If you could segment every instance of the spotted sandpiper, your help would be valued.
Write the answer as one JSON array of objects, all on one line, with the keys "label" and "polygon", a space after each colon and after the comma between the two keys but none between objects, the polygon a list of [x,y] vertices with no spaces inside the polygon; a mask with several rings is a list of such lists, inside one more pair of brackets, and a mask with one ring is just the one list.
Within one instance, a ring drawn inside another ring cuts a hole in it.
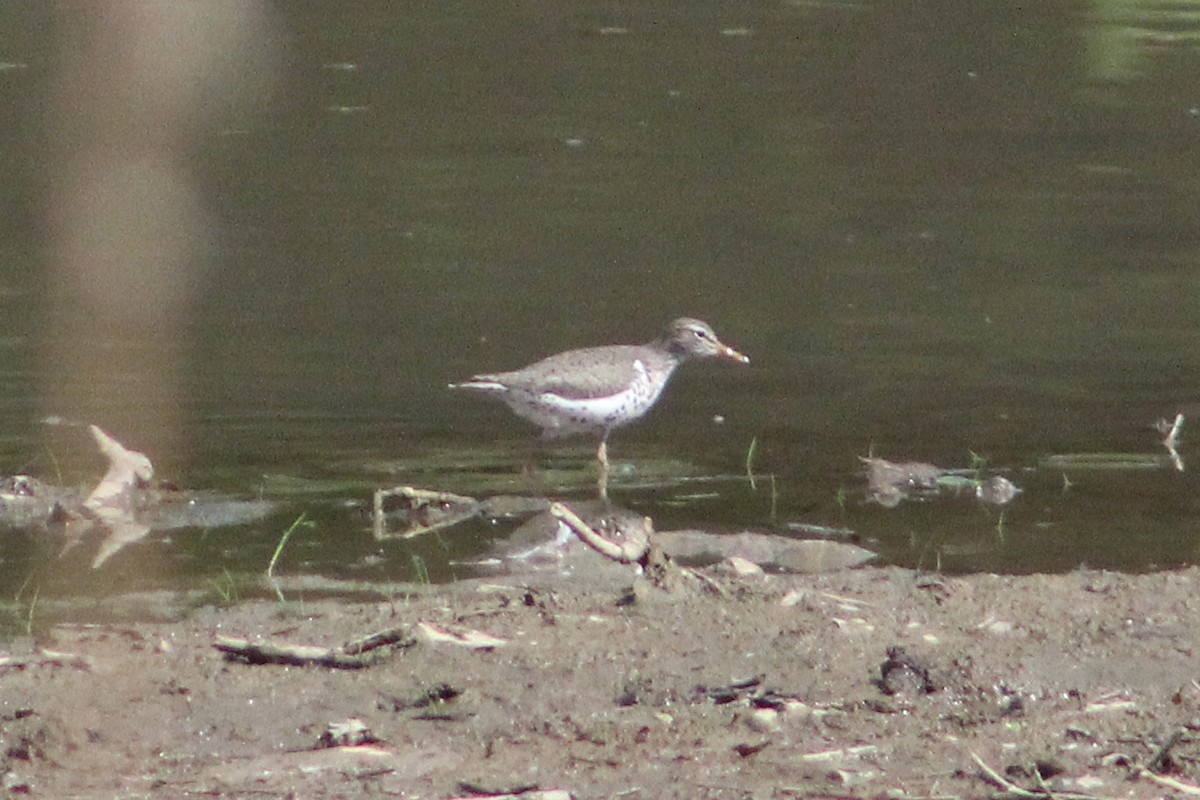
[{"label": "spotted sandpiper", "polygon": [[640,418],[654,405],[677,366],[690,358],[718,357],[748,364],[749,358],[721,342],[707,322],[682,317],[669,324],[660,339],[641,345],[614,345],[570,350],[548,357],[516,371],[477,375],[462,383],[449,385],[502,399],[516,414],[540,426],[544,439],[587,433],[600,438],[597,456],[600,466],[600,495],[606,496],[608,471],[607,438],[613,429]]}]

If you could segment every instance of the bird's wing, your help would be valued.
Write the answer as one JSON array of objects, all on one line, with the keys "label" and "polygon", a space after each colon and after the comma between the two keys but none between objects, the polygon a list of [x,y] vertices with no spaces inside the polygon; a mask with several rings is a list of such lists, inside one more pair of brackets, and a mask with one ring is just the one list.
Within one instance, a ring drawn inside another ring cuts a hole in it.
[{"label": "bird's wing", "polygon": [[[630,353],[631,346],[615,345],[564,352],[547,358],[526,369],[535,370],[536,375],[527,380],[513,383],[514,387],[537,393],[549,393],[568,399],[587,399],[614,395],[626,388],[636,375],[634,363],[637,353]],[[515,374],[521,375],[525,369]]]}]

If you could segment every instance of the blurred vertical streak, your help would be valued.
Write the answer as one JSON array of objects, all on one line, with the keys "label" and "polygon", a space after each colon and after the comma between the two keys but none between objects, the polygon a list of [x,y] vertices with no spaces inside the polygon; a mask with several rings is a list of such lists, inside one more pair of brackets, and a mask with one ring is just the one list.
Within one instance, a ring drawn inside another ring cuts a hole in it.
[{"label": "blurred vertical streak", "polygon": [[62,6],[57,13],[58,59],[52,84],[46,213],[50,246],[47,314],[42,335],[40,400],[43,414],[104,426],[117,438],[157,459],[186,459],[188,436],[189,352],[196,296],[215,252],[196,165],[198,148],[232,126],[231,118],[260,108],[272,79],[273,29],[264,4],[250,0],[207,0],[201,3],[148,3],[143,0],[98,0]]}]

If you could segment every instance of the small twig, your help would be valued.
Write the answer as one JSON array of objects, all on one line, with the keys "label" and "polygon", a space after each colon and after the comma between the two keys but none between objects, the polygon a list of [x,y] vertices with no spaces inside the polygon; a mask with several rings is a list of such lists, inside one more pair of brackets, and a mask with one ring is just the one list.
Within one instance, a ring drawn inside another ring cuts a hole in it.
[{"label": "small twig", "polygon": [[853,608],[860,609],[872,607],[874,603],[856,598],[822,591],[821,596],[839,603]]},{"label": "small twig", "polygon": [[697,570],[686,567],[681,567],[682,573],[700,583],[704,589],[713,594],[724,597],[728,596],[729,592],[716,581],[710,577]]},{"label": "small twig", "polygon": [[1160,774],[1169,770],[1168,762],[1170,758],[1170,752],[1182,739],[1186,733],[1186,729],[1180,727],[1170,735],[1167,740],[1147,763],[1145,768],[1155,773]]},{"label": "small twig", "polygon": [[1056,793],[1052,789],[1047,783],[1041,772],[1035,765],[1033,769],[1033,774],[1036,778],[1039,790],[1045,797],[1050,798],[1056,797]]},{"label": "small twig", "polygon": [[969,751],[971,757],[984,774],[985,780],[1002,789],[1018,797],[1025,798],[1043,798],[1048,796],[1043,792],[1037,792],[1024,789],[1009,781],[990,767],[973,751]]},{"label": "small twig", "polygon": [[[1177,471],[1184,472],[1184,462],[1178,452],[1176,447],[1179,442],[1179,436],[1184,420],[1184,414],[1178,413],[1164,436],[1162,443],[1167,450],[1173,464]],[[1166,428],[1166,423],[1163,419],[1162,426]]]},{"label": "small twig", "polygon": [[1184,783],[1175,779],[1164,776],[1158,775],[1147,769],[1143,768],[1136,773],[1136,776],[1140,778],[1147,778],[1156,783],[1187,795],[1196,796],[1200,796],[1200,786]]},{"label": "small twig", "polygon": [[395,645],[407,647],[415,643],[409,626],[403,625],[375,633],[349,641],[341,647],[342,652],[352,655],[357,655],[386,646]]},{"label": "small twig", "polygon": [[521,784],[510,787],[487,787],[482,784],[469,781],[460,781],[458,785],[459,790],[476,797],[512,797],[531,792],[539,788],[538,784]]},{"label": "small twig", "polygon": [[1173,449],[1178,442],[1180,433],[1184,420],[1184,415],[1178,412],[1175,418],[1164,438],[1163,444],[1169,448]]},{"label": "small twig", "polygon": [[1009,781],[989,766],[976,754],[972,751],[968,751],[970,755],[982,772],[985,780],[1006,792],[1006,796],[1026,799],[1035,798],[1042,800],[1052,800],[1056,798],[1070,798],[1070,800],[1108,800],[1101,796],[1078,792],[1051,790],[1038,772],[1038,779],[1041,789],[1036,791],[1025,789]]}]

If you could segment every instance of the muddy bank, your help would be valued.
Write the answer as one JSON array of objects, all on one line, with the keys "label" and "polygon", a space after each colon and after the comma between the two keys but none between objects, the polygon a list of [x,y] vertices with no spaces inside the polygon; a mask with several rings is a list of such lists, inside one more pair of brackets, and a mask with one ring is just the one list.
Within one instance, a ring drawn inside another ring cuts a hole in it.
[{"label": "muddy bank", "polygon": [[[1194,726],[1200,718],[1196,570],[1136,576],[1084,571],[1059,576],[943,578],[887,567],[805,576],[737,576],[712,568],[705,588],[655,590],[613,565],[613,570],[568,581],[545,574],[399,592],[374,602],[298,601],[198,608],[179,622],[64,624],[4,643],[0,652],[0,774],[10,795],[50,797],[456,797],[486,791],[549,797],[976,797],[999,793],[1001,781],[1036,794],[1075,792],[1097,797],[1157,797],[1200,782]],[[407,634],[361,668],[251,664],[229,659],[213,646],[219,638],[326,647],[387,629]]]}]

